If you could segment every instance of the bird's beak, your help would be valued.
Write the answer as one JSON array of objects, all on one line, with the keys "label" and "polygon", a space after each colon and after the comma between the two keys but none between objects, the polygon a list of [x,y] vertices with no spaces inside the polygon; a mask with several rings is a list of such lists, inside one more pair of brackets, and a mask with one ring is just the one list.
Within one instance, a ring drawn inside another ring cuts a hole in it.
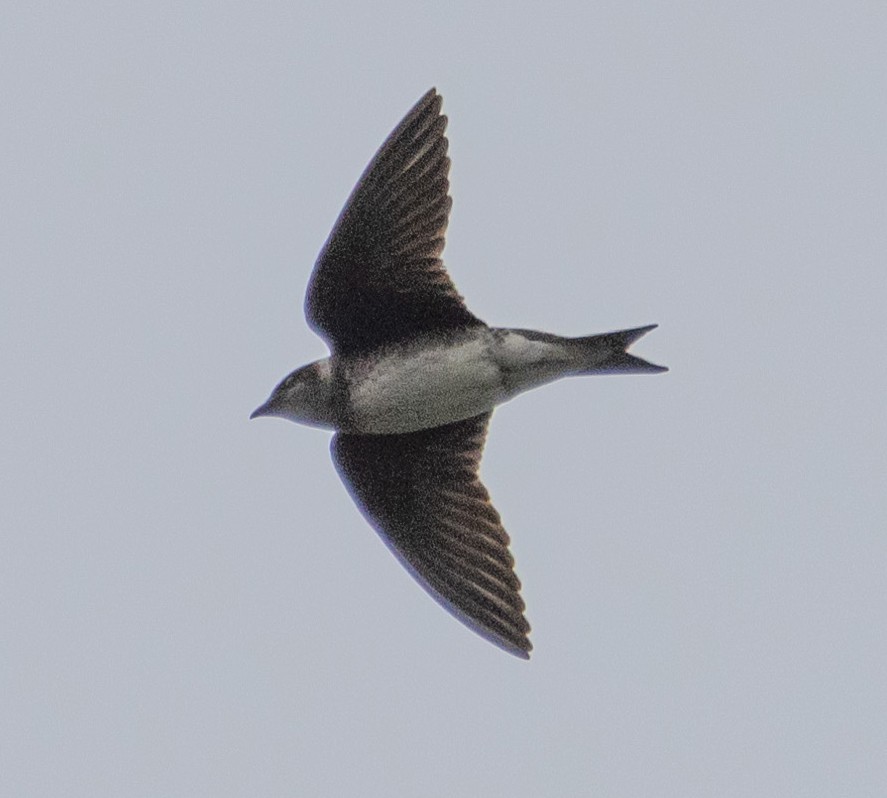
[{"label": "bird's beak", "polygon": [[252,419],[262,416],[270,415],[271,414],[269,406],[270,402],[266,402],[251,413],[249,418]]}]

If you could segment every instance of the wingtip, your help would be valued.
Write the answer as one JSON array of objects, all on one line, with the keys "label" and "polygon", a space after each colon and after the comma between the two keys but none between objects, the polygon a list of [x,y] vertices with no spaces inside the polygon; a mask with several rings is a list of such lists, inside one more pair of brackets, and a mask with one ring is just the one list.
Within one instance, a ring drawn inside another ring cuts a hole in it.
[{"label": "wingtip", "polygon": [[506,649],[516,657],[526,661],[530,661],[532,646],[527,640],[528,648]]},{"label": "wingtip", "polygon": [[434,102],[441,102],[442,98],[435,87],[433,86],[423,94],[416,104],[417,107],[425,107]]},{"label": "wingtip", "polygon": [[[526,634],[504,634],[500,631],[489,626],[480,624],[477,619],[467,620],[448,607],[449,611],[481,637],[505,652],[523,660],[529,660],[533,649],[533,645]],[[523,618],[524,622],[529,632],[529,626]]]}]

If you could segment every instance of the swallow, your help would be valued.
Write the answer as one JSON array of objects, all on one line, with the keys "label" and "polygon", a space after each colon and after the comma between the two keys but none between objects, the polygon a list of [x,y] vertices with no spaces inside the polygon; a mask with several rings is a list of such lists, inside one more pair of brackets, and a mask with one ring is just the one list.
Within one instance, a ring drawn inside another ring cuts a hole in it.
[{"label": "swallow", "polygon": [[441,261],[450,208],[448,143],[441,96],[432,88],[415,104],[378,150],[350,195],[318,257],[306,292],[305,313],[309,325],[327,342],[331,355],[292,371],[250,417],[271,416],[335,431],[330,448],[337,471],[363,515],[398,559],[426,591],[462,623],[507,652],[526,659],[532,648],[509,538],[478,472],[492,409],[527,390],[573,375],[656,373],[668,370],[626,352],[628,347],[657,324],[579,338],[524,329],[491,327],[469,311]]}]

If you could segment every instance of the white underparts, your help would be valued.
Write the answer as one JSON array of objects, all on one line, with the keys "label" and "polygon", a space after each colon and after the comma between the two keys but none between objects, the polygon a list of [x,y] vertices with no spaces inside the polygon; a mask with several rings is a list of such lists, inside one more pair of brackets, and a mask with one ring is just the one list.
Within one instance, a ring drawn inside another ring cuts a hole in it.
[{"label": "white underparts", "polygon": [[522,392],[570,373],[575,367],[575,354],[559,342],[533,340],[513,331],[484,329],[447,343],[439,342],[384,355],[367,368],[365,363],[348,368],[347,381],[349,385],[348,407],[351,431],[378,434],[410,432],[442,425],[481,414]]}]

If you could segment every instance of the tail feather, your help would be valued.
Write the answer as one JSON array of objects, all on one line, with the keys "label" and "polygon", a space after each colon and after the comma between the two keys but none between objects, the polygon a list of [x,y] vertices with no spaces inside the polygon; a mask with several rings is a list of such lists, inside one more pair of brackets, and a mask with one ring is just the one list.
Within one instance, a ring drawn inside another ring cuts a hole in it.
[{"label": "tail feather", "polygon": [[626,349],[638,339],[658,326],[654,324],[642,327],[602,334],[570,339],[588,354],[588,365],[579,372],[583,374],[600,373],[659,373],[667,371],[667,367],[654,364],[628,353]]}]

